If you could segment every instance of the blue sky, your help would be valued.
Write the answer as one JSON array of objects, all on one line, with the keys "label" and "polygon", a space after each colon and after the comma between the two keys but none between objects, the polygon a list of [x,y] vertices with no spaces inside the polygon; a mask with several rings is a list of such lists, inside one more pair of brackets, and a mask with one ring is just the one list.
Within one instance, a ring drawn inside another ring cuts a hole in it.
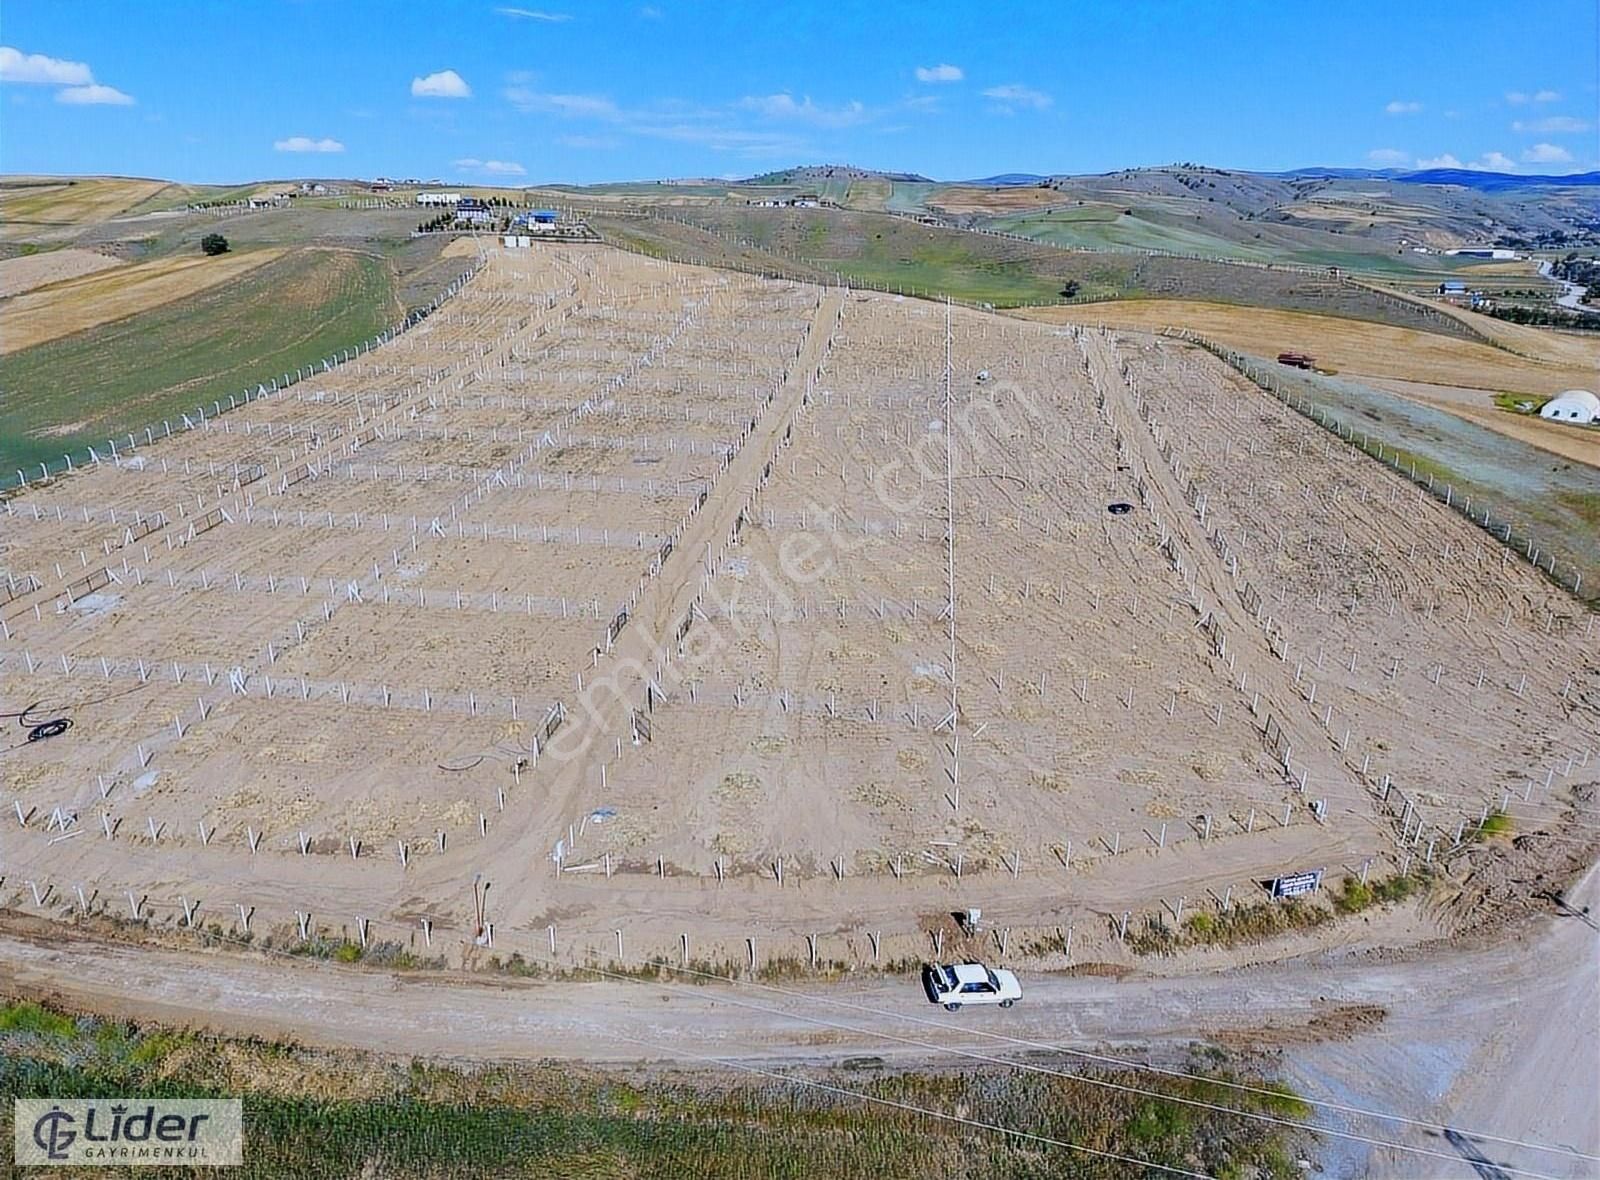
[{"label": "blue sky", "polygon": [[39,173],[112,173],[208,182],[306,176],[408,176],[512,183],[741,175],[795,163],[842,162],[957,179],[1003,172],[1083,172],[1184,161],[1263,170],[1310,165],[1490,167],[1508,171],[1565,172],[1599,167],[1596,79],[1600,0],[1347,0],[1335,5],[1294,0],[1065,0],[997,6],[969,3],[630,3],[317,0],[82,2],[75,0],[5,0],[0,45],[0,171]]}]

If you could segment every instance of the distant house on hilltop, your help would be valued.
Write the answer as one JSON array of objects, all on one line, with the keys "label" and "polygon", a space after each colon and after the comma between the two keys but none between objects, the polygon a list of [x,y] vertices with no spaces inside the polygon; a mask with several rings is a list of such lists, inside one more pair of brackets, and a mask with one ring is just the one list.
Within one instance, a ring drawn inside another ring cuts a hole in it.
[{"label": "distant house on hilltop", "polygon": [[467,197],[459,199],[456,204],[455,223],[486,224],[496,221],[497,217],[481,199]]}]

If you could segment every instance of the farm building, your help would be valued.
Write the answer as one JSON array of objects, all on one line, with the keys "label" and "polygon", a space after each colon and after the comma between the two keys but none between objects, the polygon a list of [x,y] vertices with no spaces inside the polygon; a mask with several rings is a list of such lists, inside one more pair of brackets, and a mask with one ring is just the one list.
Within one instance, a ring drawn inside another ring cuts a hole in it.
[{"label": "farm building", "polygon": [[540,209],[524,212],[517,215],[513,220],[513,226],[544,230],[554,228],[560,219],[557,211]]},{"label": "farm building", "polygon": [[1517,258],[1516,251],[1508,248],[1470,247],[1447,250],[1445,253],[1450,256],[1471,257],[1498,260],[1511,260]]},{"label": "farm building", "polygon": [[460,204],[462,200],[461,194],[457,192],[423,192],[416,195],[416,204],[426,206],[452,206]]},{"label": "farm building", "polygon": [[1439,295],[1462,297],[1468,293],[1468,288],[1466,282],[1459,280],[1447,280],[1439,284],[1438,291]]},{"label": "farm building", "polygon": [[475,198],[462,198],[456,206],[455,223],[460,224],[464,222],[475,224],[490,224],[498,219],[483,201]]},{"label": "farm building", "polygon": [[1600,397],[1586,390],[1575,389],[1566,391],[1546,403],[1540,410],[1540,416],[1545,419],[1588,426],[1600,422]]}]

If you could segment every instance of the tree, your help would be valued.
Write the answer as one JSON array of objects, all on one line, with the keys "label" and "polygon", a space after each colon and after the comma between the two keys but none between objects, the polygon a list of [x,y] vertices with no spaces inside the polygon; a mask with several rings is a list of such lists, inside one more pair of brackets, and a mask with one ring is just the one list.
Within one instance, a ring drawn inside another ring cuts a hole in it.
[{"label": "tree", "polygon": [[224,236],[218,233],[211,233],[206,235],[201,239],[200,246],[204,253],[211,256],[219,255],[228,252],[230,248],[228,241]]}]

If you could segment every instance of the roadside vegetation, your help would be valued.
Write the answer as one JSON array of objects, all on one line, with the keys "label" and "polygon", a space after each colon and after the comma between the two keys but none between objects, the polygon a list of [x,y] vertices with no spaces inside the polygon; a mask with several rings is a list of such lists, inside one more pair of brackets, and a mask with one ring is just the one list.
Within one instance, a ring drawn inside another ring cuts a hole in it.
[{"label": "roadside vegetation", "polygon": [[[334,1053],[79,1017],[32,1002],[0,1004],[0,1137],[10,1138],[11,1098],[128,1095],[244,1098],[245,1162],[238,1175],[251,1178],[468,1177],[858,1178],[876,1180],[1070,1176],[1111,1180],[1137,1174],[1137,1166],[1052,1145],[1049,1139],[1233,1180],[1287,1180],[1307,1146],[1269,1124],[1170,1101],[1171,1096],[1303,1121],[1311,1111],[1295,1094],[1215,1048],[1197,1049],[1181,1065],[1196,1078],[1159,1078],[1122,1071],[1063,1077],[990,1069],[909,1073],[890,1070],[876,1057],[778,1076],[656,1068],[607,1071],[553,1063],[469,1067]],[[1026,1132],[1038,1139],[1013,1138],[953,1120],[976,1120]],[[1088,1077],[1158,1092],[1153,1096],[1117,1091],[1081,1079]],[[1218,1084],[1243,1080],[1265,1091],[1247,1094]],[[187,1175],[183,1169],[140,1169],[152,1178]]]},{"label": "roadside vegetation", "polygon": [[1193,948],[1229,948],[1256,945],[1290,933],[1317,929],[1338,917],[1358,914],[1377,906],[1395,904],[1415,895],[1426,883],[1426,877],[1414,874],[1399,874],[1365,883],[1348,875],[1326,904],[1310,899],[1265,900],[1235,905],[1224,911],[1196,909],[1177,923],[1166,913],[1150,917],[1138,928],[1129,927],[1127,947],[1138,955],[1171,955]]}]

